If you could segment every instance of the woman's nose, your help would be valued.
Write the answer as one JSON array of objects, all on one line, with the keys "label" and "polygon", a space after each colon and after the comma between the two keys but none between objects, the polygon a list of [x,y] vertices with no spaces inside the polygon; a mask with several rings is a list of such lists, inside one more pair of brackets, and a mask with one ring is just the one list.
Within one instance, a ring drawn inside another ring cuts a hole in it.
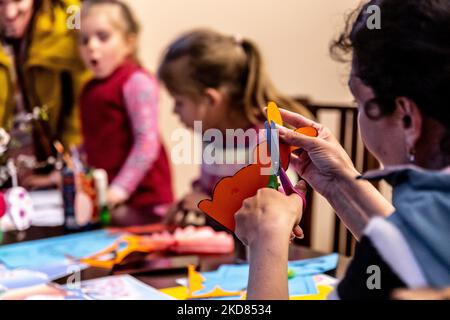
[{"label": "woman's nose", "polygon": [[16,3],[14,2],[11,2],[7,3],[5,8],[4,9],[4,15],[7,21],[10,21],[16,19],[19,13],[19,10]]}]

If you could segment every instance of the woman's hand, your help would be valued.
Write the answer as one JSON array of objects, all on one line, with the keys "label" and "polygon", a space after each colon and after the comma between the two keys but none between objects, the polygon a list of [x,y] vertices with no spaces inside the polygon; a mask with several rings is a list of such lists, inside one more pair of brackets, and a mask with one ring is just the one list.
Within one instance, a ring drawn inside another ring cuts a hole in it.
[{"label": "woman's hand", "polygon": [[[235,234],[243,243],[249,247],[249,280],[247,288],[247,299],[253,300],[266,299],[274,300],[281,299],[288,299],[288,257],[289,239],[292,232],[297,236],[302,236],[303,232],[298,225],[302,215],[303,205],[302,200],[296,193],[289,196],[273,189],[260,189],[254,197],[245,200],[241,208],[235,215],[236,225]],[[304,181],[300,181],[296,187],[303,192],[307,189]]]},{"label": "woman's hand", "polygon": [[278,126],[280,139],[289,145],[301,147],[300,153],[291,155],[291,162],[299,175],[328,200],[340,218],[358,240],[359,239],[370,218],[378,216],[386,217],[394,211],[393,207],[379,192],[372,184],[367,181],[355,179],[360,174],[355,168],[349,156],[328,128],[324,126],[295,113],[280,109],[284,121],[298,128],[307,126],[314,127],[318,132],[318,136],[314,138],[303,135],[282,127]]},{"label": "woman's hand", "polygon": [[[254,197],[244,200],[242,207],[235,215],[236,225],[235,235],[241,240],[243,244],[251,247],[256,243],[266,241],[286,241],[286,245],[293,236],[299,237],[303,237],[303,232],[298,225],[301,219],[303,206],[302,199],[295,194],[287,196],[273,189],[265,189],[260,189]],[[300,181],[296,187],[303,192],[307,189],[304,181]]]},{"label": "woman's hand", "polygon": [[291,162],[298,173],[303,178],[317,191],[326,197],[330,194],[335,182],[341,178],[355,177],[359,174],[355,168],[350,158],[344,149],[333,135],[329,129],[320,124],[306,118],[298,114],[283,109],[279,109],[285,122],[297,128],[309,126],[315,128],[318,132],[318,136],[314,138],[303,135],[278,125],[280,139],[289,145],[303,148],[299,155],[291,154]]},{"label": "woman's hand", "polygon": [[120,187],[113,185],[108,188],[107,195],[107,200],[108,206],[112,209],[124,203],[128,200],[130,195],[129,195],[127,191]]}]

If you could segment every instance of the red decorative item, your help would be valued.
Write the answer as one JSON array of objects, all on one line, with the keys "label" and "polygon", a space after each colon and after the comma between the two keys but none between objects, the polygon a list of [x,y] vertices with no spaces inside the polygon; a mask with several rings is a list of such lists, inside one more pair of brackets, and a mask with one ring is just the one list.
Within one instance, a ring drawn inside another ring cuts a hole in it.
[{"label": "red decorative item", "polygon": [[7,206],[4,194],[1,191],[0,194],[0,218],[1,218],[6,214]]}]

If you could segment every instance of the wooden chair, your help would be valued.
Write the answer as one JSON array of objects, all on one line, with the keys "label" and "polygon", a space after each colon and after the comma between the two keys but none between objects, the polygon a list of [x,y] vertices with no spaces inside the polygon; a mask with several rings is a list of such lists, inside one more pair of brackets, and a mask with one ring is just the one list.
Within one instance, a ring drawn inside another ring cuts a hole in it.
[{"label": "wooden chair", "polygon": [[[337,137],[341,144],[345,149],[351,158],[357,169],[361,172],[378,168],[379,164],[376,160],[363,145],[359,134],[358,125],[358,112],[357,108],[349,105],[337,105],[315,104],[305,98],[295,98],[308,108],[320,123],[321,113],[328,112],[337,112],[339,116],[339,133]],[[335,222],[333,242],[333,251],[348,256],[353,255],[356,243],[355,238],[335,214]],[[301,226],[307,236],[298,242],[303,245],[311,246],[312,212],[313,192],[309,188],[307,196],[307,200],[308,204],[307,209],[303,216]],[[378,188],[378,184],[374,185]]]}]

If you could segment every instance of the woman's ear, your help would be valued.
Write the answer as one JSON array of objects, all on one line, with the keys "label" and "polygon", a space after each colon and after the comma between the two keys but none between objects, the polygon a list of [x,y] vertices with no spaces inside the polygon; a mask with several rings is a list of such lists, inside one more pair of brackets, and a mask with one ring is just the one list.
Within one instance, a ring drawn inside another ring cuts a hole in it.
[{"label": "woman's ear", "polygon": [[216,89],[212,88],[206,88],[204,92],[204,96],[209,107],[216,109],[220,106],[222,105],[224,98],[224,94],[220,91]]},{"label": "woman's ear", "polygon": [[407,150],[407,152],[415,152],[415,147],[420,137],[422,132],[423,122],[423,117],[419,109],[413,100],[405,97],[400,97],[395,100],[397,110],[399,114],[402,123],[405,139]]}]

